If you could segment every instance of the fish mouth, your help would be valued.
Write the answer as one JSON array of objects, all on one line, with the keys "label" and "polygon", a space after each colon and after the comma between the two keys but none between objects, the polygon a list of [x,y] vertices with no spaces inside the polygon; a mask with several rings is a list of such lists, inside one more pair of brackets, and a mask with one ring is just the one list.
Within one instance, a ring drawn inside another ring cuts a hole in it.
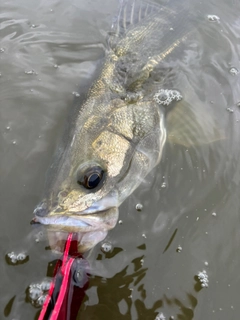
[{"label": "fish mouth", "polygon": [[68,211],[60,212],[53,211],[47,214],[43,214],[41,205],[34,210],[35,217],[32,219],[32,223],[39,223],[46,226],[53,231],[80,232],[102,231],[106,231],[114,228],[117,222],[118,218],[118,207],[112,207],[101,211],[89,213],[81,212],[73,213]]}]

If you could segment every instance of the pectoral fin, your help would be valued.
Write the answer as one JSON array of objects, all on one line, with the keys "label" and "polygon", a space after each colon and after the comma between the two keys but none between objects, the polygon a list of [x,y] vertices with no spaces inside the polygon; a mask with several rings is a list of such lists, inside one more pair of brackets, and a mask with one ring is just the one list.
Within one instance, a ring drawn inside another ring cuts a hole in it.
[{"label": "pectoral fin", "polygon": [[192,106],[187,102],[182,100],[177,102],[175,106],[167,115],[166,119],[166,123],[168,135],[168,141],[173,144],[183,145],[188,148],[194,146],[199,145],[208,144],[212,142],[225,139],[224,131],[219,127],[219,123],[213,113],[210,106],[205,106],[198,102],[198,105]]}]

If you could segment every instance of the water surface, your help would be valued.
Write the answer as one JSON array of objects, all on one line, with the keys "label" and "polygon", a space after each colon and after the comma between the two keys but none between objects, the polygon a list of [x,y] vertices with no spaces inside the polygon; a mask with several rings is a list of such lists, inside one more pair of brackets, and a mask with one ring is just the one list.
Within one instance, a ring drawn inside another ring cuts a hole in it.
[{"label": "water surface", "polygon": [[[239,190],[240,167],[239,162],[240,91],[239,80],[239,62],[240,6],[237,1],[205,1],[192,3],[193,14],[202,20],[200,26],[196,21],[196,37],[190,41],[181,53],[164,62],[162,72],[189,102],[204,110],[206,125],[209,117],[214,118],[224,134],[224,138],[211,144],[192,147],[166,145],[163,160],[120,208],[120,223],[109,234],[107,239],[114,247],[113,253],[103,254],[100,243],[87,256],[92,272],[89,288],[79,313],[79,319],[154,319],[162,313],[166,319],[199,319],[234,320],[239,318],[240,310],[239,304],[240,264],[238,253],[240,243]],[[0,53],[0,146],[1,150],[0,171],[0,207],[1,211],[0,236],[1,255],[0,270],[1,305],[0,319],[34,319],[40,309],[32,306],[27,295],[29,284],[41,281],[51,274],[51,264],[60,256],[49,250],[47,239],[29,225],[34,207],[40,200],[44,185],[45,175],[55,149],[63,131],[64,124],[74,104],[74,98],[80,99],[94,78],[94,73],[104,56],[107,34],[110,29],[112,18],[117,11],[118,3],[110,0],[104,1],[104,7],[101,1],[34,1],[23,0],[15,2],[1,2],[0,7],[1,34]],[[12,264],[4,257],[12,251],[28,253],[28,260],[24,263]],[[202,288],[197,278],[198,273],[204,269],[208,277],[208,288]],[[135,209],[136,203],[141,203],[144,207],[140,212]]]}]

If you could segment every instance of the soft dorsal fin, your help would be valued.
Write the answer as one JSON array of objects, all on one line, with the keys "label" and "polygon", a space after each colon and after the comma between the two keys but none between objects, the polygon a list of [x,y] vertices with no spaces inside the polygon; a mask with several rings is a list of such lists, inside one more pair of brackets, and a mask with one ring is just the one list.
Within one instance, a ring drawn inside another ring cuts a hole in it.
[{"label": "soft dorsal fin", "polygon": [[219,123],[211,113],[206,112],[206,107],[200,104],[199,100],[197,105],[192,106],[187,102],[184,99],[176,103],[175,107],[167,114],[166,121],[168,136],[168,141],[173,144],[176,144],[184,146],[188,148],[190,147],[208,144],[215,141],[222,140],[226,138],[223,130],[219,125]]}]

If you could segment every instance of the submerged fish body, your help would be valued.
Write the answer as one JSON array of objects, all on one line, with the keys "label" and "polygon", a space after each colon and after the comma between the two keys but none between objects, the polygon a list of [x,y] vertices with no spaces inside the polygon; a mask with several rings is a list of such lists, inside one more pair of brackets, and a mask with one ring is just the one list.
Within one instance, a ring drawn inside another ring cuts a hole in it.
[{"label": "submerged fish body", "polygon": [[187,5],[186,1],[181,2],[181,7],[177,6],[178,1],[169,1],[167,6],[162,6],[135,1],[130,4],[124,3],[116,20],[114,34],[110,37],[108,52],[101,73],[89,91],[87,99],[81,107],[78,115],[72,135],[59,161],[46,196],[39,206],[34,210],[35,216],[34,221],[48,226],[51,231],[78,232],[80,236],[80,250],[84,251],[89,249],[104,238],[109,230],[116,225],[118,218],[118,207],[140,184],[144,178],[160,161],[166,140],[165,115],[165,110],[160,104],[161,97],[156,96],[161,88],[154,85],[151,79],[151,74],[164,58],[171,53],[184,42],[191,27],[188,17]]}]

